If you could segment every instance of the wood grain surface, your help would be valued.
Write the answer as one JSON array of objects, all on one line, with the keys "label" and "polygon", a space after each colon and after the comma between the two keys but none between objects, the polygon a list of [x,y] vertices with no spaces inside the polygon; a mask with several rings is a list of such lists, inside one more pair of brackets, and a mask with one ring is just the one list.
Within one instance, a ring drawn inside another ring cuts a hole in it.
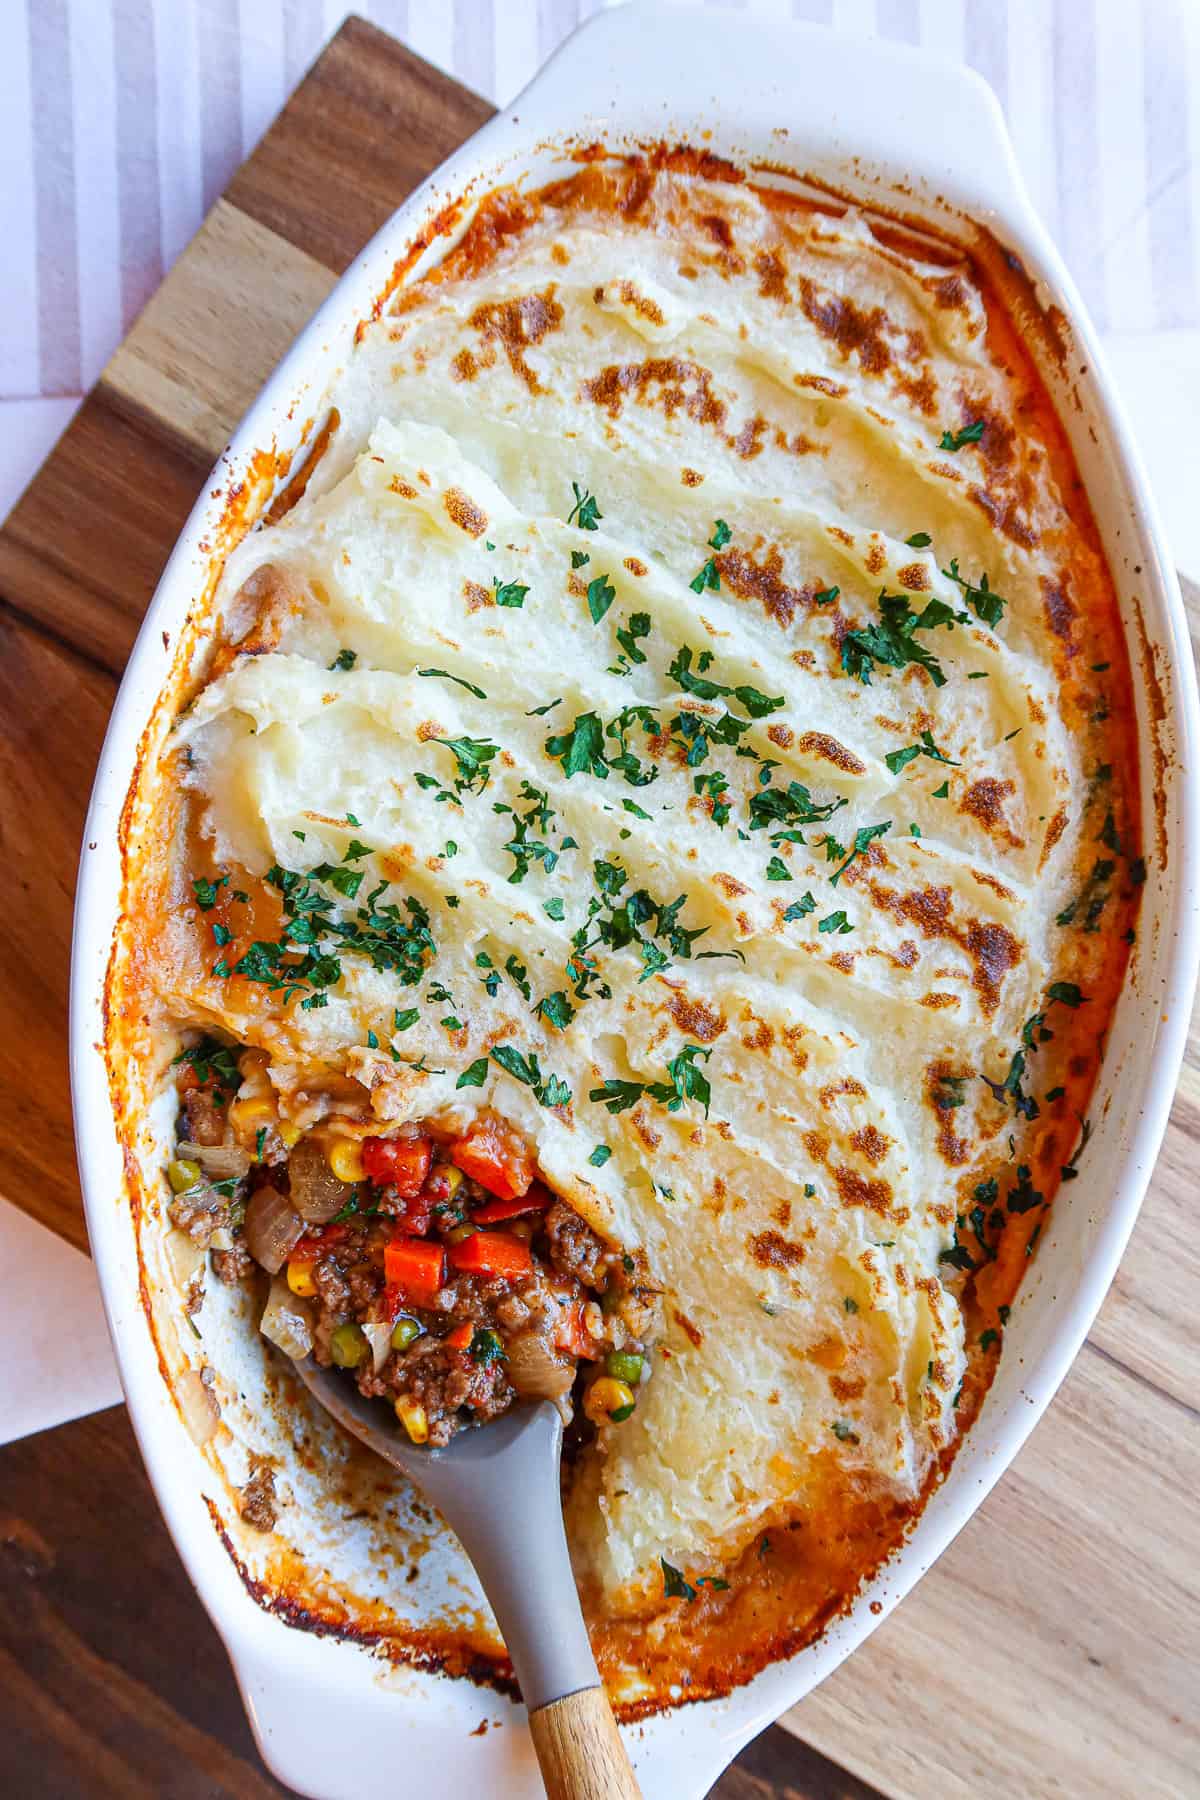
[{"label": "wood grain surface", "polygon": [[[488,116],[490,109],[372,28],[352,19],[339,32],[165,282],[0,534],[0,1190],[75,1245],[87,1246],[73,1159],[66,1067],[66,1003],[72,889],[89,786],[117,679],[165,559],[218,450],[277,359],[360,247],[418,181]],[[854,1657],[785,1721],[804,1744],[775,1730],[744,1755],[716,1792],[729,1796],[1022,1796],[1175,1796],[1200,1793],[1200,1524],[1200,1336],[1195,1325],[1200,1262],[1192,1216],[1200,1189],[1200,1033],[1196,1019],[1162,1157],[1131,1247],[1090,1339],[1055,1404],[1015,1466],[921,1587]],[[1,1451],[0,1769],[23,1773],[6,1791],[61,1795],[254,1795],[280,1792],[256,1759],[224,1659],[157,1518],[123,1413],[116,1410]],[[1200,636],[1200,591],[1187,594],[1194,644]]]}]

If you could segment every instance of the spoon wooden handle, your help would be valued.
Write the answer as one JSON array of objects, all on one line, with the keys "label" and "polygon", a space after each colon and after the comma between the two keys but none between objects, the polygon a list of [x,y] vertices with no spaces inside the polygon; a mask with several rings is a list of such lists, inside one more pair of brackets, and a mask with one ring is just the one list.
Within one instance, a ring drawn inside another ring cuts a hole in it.
[{"label": "spoon wooden handle", "polygon": [[641,1800],[641,1793],[619,1734],[604,1687],[594,1685],[558,1699],[530,1714],[529,1725],[548,1800]]}]

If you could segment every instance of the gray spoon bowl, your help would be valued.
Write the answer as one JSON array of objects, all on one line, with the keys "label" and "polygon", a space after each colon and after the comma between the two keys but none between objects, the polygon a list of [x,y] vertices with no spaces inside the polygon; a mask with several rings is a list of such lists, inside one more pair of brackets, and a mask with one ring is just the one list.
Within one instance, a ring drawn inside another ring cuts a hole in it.
[{"label": "gray spoon bowl", "polygon": [[[445,1518],[473,1564],[500,1627],[529,1716],[544,1783],[551,1800],[638,1800],[639,1792],[602,1687],[583,1618],[569,1558],[560,1502],[561,1418],[550,1401],[520,1403],[496,1421],[460,1432],[445,1449],[416,1447],[389,1425],[379,1403],[364,1399],[353,1382],[307,1358],[293,1365],[310,1393],[341,1426],[406,1475]],[[517,1504],[496,1504],[499,1496],[516,1497]]]}]

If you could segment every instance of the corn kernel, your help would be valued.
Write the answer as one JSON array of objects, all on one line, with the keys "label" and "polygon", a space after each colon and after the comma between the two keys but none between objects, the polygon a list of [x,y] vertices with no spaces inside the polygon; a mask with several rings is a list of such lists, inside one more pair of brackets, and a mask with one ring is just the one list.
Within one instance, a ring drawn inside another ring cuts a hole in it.
[{"label": "corn kernel", "polygon": [[173,1191],[178,1194],[195,1185],[200,1179],[202,1171],[199,1163],[191,1160],[183,1159],[173,1159],[168,1166],[167,1172],[170,1185]]},{"label": "corn kernel", "polygon": [[299,1141],[303,1134],[302,1129],[288,1122],[280,1122],[278,1129],[279,1135],[286,1149],[291,1150]]},{"label": "corn kernel", "polygon": [[586,1416],[595,1424],[599,1425],[608,1420],[619,1422],[630,1414],[636,1404],[634,1394],[626,1382],[605,1376],[594,1381],[584,1394],[583,1405]]},{"label": "corn kernel", "polygon": [[266,1096],[253,1096],[235,1100],[229,1110],[230,1121],[237,1133],[253,1134],[259,1127],[272,1125],[276,1119],[276,1107],[273,1099]]},{"label": "corn kernel", "polygon": [[425,1444],[428,1440],[429,1432],[427,1415],[425,1406],[401,1394],[395,1401],[395,1411],[399,1420],[404,1426],[411,1441],[416,1444]]},{"label": "corn kernel", "polygon": [[449,1198],[453,1198],[457,1193],[463,1182],[464,1178],[463,1171],[452,1164],[440,1171],[446,1180]]},{"label": "corn kernel", "polygon": [[330,1142],[326,1150],[326,1160],[331,1171],[340,1181],[350,1184],[366,1179],[361,1145],[356,1140],[340,1138]]},{"label": "corn kernel", "polygon": [[312,1263],[292,1260],[287,1264],[287,1282],[290,1289],[297,1297],[308,1298],[314,1297],[317,1291],[313,1278]]}]

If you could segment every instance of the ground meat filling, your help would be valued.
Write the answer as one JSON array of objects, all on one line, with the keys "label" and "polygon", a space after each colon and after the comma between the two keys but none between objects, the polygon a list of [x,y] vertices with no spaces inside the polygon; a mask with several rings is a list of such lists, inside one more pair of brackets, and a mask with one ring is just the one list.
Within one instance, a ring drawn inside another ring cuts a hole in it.
[{"label": "ground meat filling", "polygon": [[[206,1043],[186,1055],[179,1155],[169,1168],[171,1220],[211,1254],[215,1274],[230,1283],[263,1269],[273,1279],[261,1329],[288,1353],[345,1369],[366,1396],[389,1402],[411,1440],[438,1448],[464,1427],[496,1419],[521,1398],[551,1399],[568,1418],[572,1388],[580,1387],[584,1414],[593,1425],[630,1417],[648,1372],[646,1344],[654,1329],[656,1294],[641,1258],[607,1243],[540,1180],[530,1147],[501,1117],[483,1111],[458,1135],[432,1122],[406,1125],[388,1137],[354,1135],[345,1121],[284,1138],[258,1052],[241,1053],[241,1088],[230,1084],[231,1055]],[[251,1147],[243,1175],[217,1177]]]}]

